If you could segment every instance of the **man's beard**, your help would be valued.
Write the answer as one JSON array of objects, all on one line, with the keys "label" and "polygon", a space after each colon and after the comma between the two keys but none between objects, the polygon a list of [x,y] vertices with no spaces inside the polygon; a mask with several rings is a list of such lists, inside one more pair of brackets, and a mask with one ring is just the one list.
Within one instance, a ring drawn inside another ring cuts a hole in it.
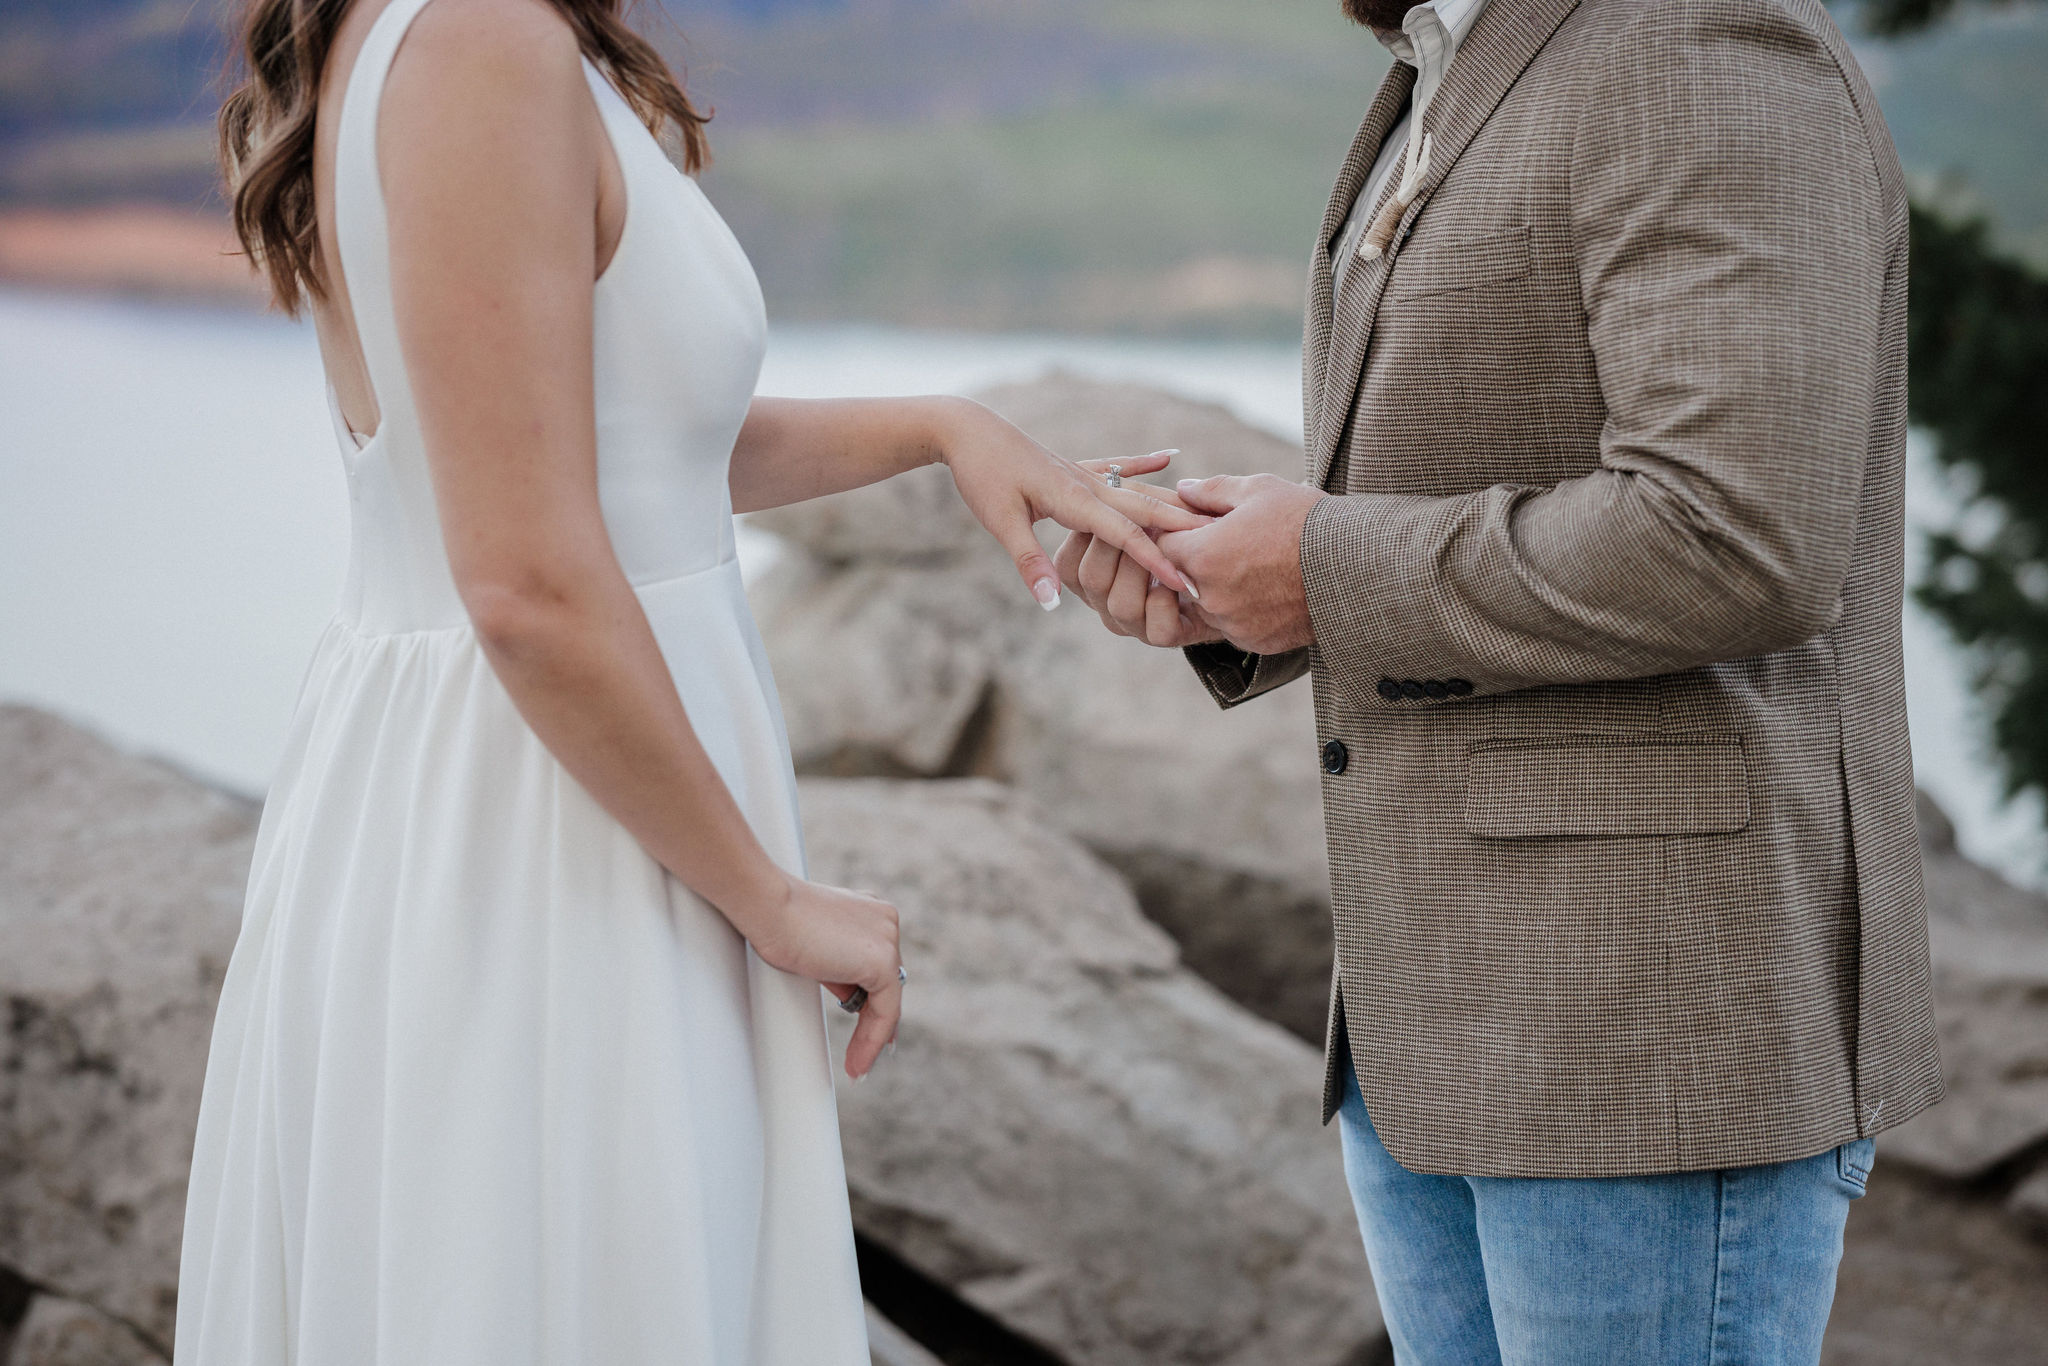
[{"label": "man's beard", "polygon": [[1412,0],[1343,0],[1343,9],[1347,16],[1357,23],[1381,30],[1399,30],[1406,13],[1415,6]]}]

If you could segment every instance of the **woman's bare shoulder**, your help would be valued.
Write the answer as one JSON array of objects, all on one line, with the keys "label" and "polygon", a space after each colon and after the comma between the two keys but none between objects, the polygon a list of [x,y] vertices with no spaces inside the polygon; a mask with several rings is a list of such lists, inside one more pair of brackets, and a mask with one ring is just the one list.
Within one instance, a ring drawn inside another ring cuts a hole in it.
[{"label": "woman's bare shoulder", "polygon": [[481,251],[478,224],[488,221],[495,249],[514,254],[562,236],[555,229],[572,222],[587,223],[597,190],[603,128],[597,121],[575,34],[546,0],[431,0],[416,18],[393,61],[379,114],[379,165],[393,228],[462,224],[465,240]]},{"label": "woman's bare shoulder", "polygon": [[391,67],[394,82],[425,75],[445,89],[456,87],[469,96],[484,94],[517,100],[583,90],[579,45],[566,19],[545,0],[431,0],[414,20]]}]

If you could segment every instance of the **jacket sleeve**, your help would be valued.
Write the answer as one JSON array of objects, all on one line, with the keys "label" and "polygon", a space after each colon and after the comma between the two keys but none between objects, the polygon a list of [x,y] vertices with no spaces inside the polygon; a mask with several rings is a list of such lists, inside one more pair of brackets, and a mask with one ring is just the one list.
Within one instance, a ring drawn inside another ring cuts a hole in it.
[{"label": "jacket sleeve", "polygon": [[1821,38],[1759,0],[1710,5],[1650,3],[1629,23],[1584,102],[1571,159],[1571,227],[1588,334],[1606,414],[1595,472],[1546,488],[1501,484],[1453,497],[1341,496],[1320,501],[1306,524],[1301,561],[1319,649],[1331,677],[1361,706],[1384,706],[1403,680],[1451,681],[1453,696],[1660,674],[1790,648],[1828,629],[1837,613],[1854,537],[1879,364],[1879,312],[1899,194],[1889,191],[1841,70]]},{"label": "jacket sleeve", "polygon": [[1240,650],[1226,642],[1189,647],[1183,652],[1205,686],[1221,707],[1228,709],[1296,680],[1309,671],[1309,651],[1304,648],[1277,655],[1260,655]]}]

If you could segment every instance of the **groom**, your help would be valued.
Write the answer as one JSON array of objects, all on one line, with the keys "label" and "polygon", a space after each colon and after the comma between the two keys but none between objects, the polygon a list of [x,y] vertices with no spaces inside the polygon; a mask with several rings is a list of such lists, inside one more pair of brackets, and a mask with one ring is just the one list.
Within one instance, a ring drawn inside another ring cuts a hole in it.
[{"label": "groom", "polygon": [[1062,578],[1118,631],[1187,653],[1224,707],[1312,674],[1329,845],[1337,929],[1324,1116],[1339,1115],[1347,1170],[1397,1359],[1404,1363],[1814,1363],[1819,1356],[1849,1202],[1863,1190],[1875,1135],[1940,1098],[1900,654],[1907,246],[1902,174],[1870,88],[1819,0],[1344,0],[1397,56],[1346,159],[1315,245],[1305,353],[1308,482],[1226,477],[1181,487],[1216,522],[1160,541],[1201,592],[1181,599],[1085,538],[1061,549]]}]

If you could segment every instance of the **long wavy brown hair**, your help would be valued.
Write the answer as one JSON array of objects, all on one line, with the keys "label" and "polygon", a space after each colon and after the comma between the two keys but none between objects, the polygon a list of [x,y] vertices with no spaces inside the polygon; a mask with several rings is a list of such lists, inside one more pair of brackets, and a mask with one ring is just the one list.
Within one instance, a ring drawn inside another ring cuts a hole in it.
[{"label": "long wavy brown hair", "polygon": [[[240,33],[237,85],[225,101],[218,117],[219,155],[231,202],[233,226],[245,251],[267,275],[276,305],[295,316],[305,298],[325,299],[326,287],[316,222],[313,173],[318,86],[336,34],[354,0],[247,0]],[[633,0],[547,0],[573,28],[583,53],[610,77],[637,114],[658,135],[675,132],[685,171],[695,172],[708,161],[707,115],[699,112],[660,53],[625,22]]]}]

